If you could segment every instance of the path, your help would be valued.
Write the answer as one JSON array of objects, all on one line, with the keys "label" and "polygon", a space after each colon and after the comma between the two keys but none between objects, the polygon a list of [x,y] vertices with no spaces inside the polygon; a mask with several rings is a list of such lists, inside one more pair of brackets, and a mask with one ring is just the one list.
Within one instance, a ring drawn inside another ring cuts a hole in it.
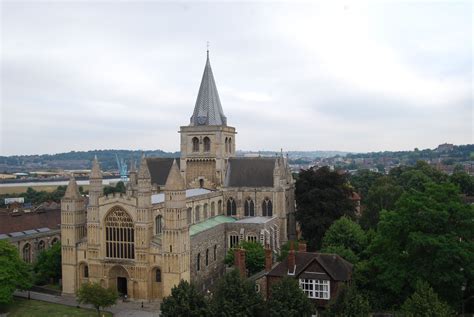
[{"label": "path", "polygon": [[[143,302],[143,309],[141,306],[141,302],[123,302],[119,299],[116,305],[107,308],[106,311],[113,313],[113,317],[158,317],[160,304],[159,302],[150,302],[152,303]],[[58,296],[36,292],[30,292],[29,293],[31,299],[39,300],[48,302],[77,307],[78,304],[75,297],[66,295]],[[28,291],[16,291],[14,295],[19,297],[28,298]],[[93,308],[91,305],[78,305],[82,308]]]}]

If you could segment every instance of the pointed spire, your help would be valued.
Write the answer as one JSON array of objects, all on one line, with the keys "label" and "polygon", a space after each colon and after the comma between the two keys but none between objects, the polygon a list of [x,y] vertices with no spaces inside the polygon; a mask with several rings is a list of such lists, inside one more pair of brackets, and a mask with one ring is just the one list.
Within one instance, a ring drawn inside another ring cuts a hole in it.
[{"label": "pointed spire", "polygon": [[227,125],[227,120],[223,112],[220,100],[210,63],[209,54],[209,50],[207,50],[207,59],[198,95],[193,114],[190,121],[190,126],[209,125]]},{"label": "pointed spire", "polygon": [[99,163],[96,155],[95,154],[94,159],[92,165],[91,173],[90,174],[90,178],[96,178],[94,179],[102,178],[102,174],[101,172]]},{"label": "pointed spire", "polygon": [[142,154],[141,162],[140,165],[138,173],[138,178],[141,179],[150,179],[151,177],[146,160],[146,158],[144,154]]},{"label": "pointed spire", "polygon": [[72,173],[65,193],[64,198],[73,199],[81,199],[82,197],[80,193],[79,189],[73,174]]},{"label": "pointed spire", "polygon": [[131,159],[130,164],[130,169],[129,173],[134,173],[138,172],[136,170],[136,165],[135,160]]},{"label": "pointed spire", "polygon": [[172,191],[185,190],[185,184],[178,167],[176,160],[173,160],[173,163],[170,169],[165,185],[165,190]]}]

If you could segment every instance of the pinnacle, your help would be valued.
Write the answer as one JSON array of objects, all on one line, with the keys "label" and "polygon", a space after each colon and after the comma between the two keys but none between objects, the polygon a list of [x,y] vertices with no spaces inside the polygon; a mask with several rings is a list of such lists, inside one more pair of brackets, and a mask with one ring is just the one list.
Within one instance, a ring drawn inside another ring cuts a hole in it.
[{"label": "pinnacle", "polygon": [[177,164],[176,160],[173,160],[173,163],[170,169],[166,182],[165,186],[165,190],[170,191],[186,190],[185,189],[185,183],[183,178],[182,177]]}]

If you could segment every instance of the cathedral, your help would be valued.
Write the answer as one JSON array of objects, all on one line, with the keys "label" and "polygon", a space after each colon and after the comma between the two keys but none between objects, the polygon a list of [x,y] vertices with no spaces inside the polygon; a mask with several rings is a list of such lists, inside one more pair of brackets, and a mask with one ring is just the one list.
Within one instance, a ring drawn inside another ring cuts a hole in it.
[{"label": "cathedral", "polygon": [[137,169],[132,162],[125,193],[105,196],[103,192],[102,174],[99,161],[95,158],[92,164],[88,200],[80,195],[76,181],[72,176],[61,204],[61,227],[63,294],[74,294],[81,284],[87,282],[96,282],[105,287],[111,287],[132,300],[159,300],[169,295],[173,286],[184,280],[192,282],[202,291],[209,290],[225,270],[224,259],[227,251],[238,245],[240,241],[253,241],[270,246],[276,256],[283,243],[295,236],[295,213],[294,182],[286,158],[281,155],[270,157],[236,157],[236,129],[228,125],[222,108],[210,63],[208,51],[205,68],[194,109],[189,124],[180,127],[180,157],[175,159],[143,157]]}]

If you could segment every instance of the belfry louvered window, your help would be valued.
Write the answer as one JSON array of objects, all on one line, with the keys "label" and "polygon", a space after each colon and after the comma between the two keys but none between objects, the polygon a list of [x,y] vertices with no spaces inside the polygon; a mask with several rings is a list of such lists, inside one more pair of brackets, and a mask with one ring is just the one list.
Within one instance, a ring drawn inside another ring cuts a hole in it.
[{"label": "belfry louvered window", "polygon": [[106,239],[106,257],[111,258],[134,259],[134,224],[132,219],[125,210],[117,206],[111,209],[105,219]]},{"label": "belfry louvered window", "polygon": [[195,138],[192,138],[192,146],[193,152],[199,152],[199,139],[197,137],[193,137]]},{"label": "belfry louvered window", "polygon": [[203,141],[204,149],[205,152],[210,152],[211,148],[211,142],[209,137],[204,137]]}]

